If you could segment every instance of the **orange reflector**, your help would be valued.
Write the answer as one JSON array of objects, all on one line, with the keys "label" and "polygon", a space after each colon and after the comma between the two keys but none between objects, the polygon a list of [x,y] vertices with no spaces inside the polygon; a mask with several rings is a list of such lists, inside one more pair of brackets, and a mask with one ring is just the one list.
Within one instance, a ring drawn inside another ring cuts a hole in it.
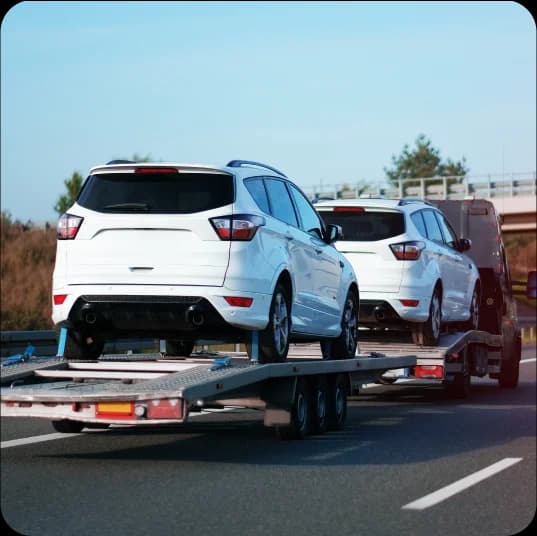
[{"label": "orange reflector", "polygon": [[436,365],[417,365],[414,370],[414,374],[416,378],[426,378],[443,379],[443,366],[439,365],[435,366]]},{"label": "orange reflector", "polygon": [[96,417],[130,418],[134,416],[134,404],[131,402],[101,402],[96,404]]},{"label": "orange reflector", "polygon": [[183,415],[183,400],[175,398],[176,399],[169,399],[153,400],[148,404],[147,411],[147,415],[148,419],[182,419]]}]

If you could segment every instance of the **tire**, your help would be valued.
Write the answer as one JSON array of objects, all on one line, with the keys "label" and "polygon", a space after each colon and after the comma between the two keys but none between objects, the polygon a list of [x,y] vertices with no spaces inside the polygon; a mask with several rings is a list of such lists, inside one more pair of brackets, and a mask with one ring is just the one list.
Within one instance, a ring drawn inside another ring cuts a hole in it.
[{"label": "tire", "polygon": [[294,400],[291,410],[291,424],[287,426],[280,426],[276,427],[276,434],[280,439],[291,440],[303,439],[309,433],[310,429],[311,400],[310,391],[308,384],[303,378],[299,378],[296,384]]},{"label": "tire", "polygon": [[431,300],[428,320],[424,323],[418,324],[412,328],[411,332],[413,341],[416,344],[420,346],[437,346],[439,340],[441,328],[441,297],[439,288],[437,286],[433,293]]},{"label": "tire", "polygon": [[63,433],[80,433],[85,425],[83,422],[70,420],[66,419],[61,419],[63,420],[52,421],[52,425],[54,429],[58,432]]},{"label": "tire", "polygon": [[181,340],[174,339],[170,340],[166,340],[166,354],[170,356],[185,357],[189,357],[194,349],[194,341],[186,340]]},{"label": "tire", "polygon": [[342,330],[340,335],[335,338],[321,341],[321,351],[324,359],[349,359],[355,356],[357,345],[357,334],[359,303],[359,298],[355,290],[349,290],[346,297],[341,323]]},{"label": "tire", "polygon": [[67,337],[64,352],[64,358],[68,360],[93,360],[98,358],[102,354],[104,347],[104,341],[96,337],[93,337],[71,329],[67,329]]},{"label": "tire", "polygon": [[473,291],[472,297],[470,305],[470,317],[463,325],[463,329],[466,331],[475,330],[479,330],[480,314],[480,295],[479,288],[476,286]]},{"label": "tire", "polygon": [[326,379],[323,375],[318,378],[313,378],[311,389],[312,396],[311,419],[311,430],[312,434],[324,434],[328,428],[328,384]]},{"label": "tire", "polygon": [[521,343],[519,340],[516,344],[516,352],[512,359],[508,361],[501,360],[501,369],[498,379],[500,387],[504,388],[513,389],[518,386],[519,378],[519,366],[521,355]]},{"label": "tire", "polygon": [[339,374],[328,383],[328,430],[341,430],[344,428],[347,412],[347,386],[344,375]]},{"label": "tire", "polygon": [[[291,313],[289,296],[286,288],[283,284],[278,283],[275,289],[270,308],[268,326],[259,334],[259,342],[258,363],[267,363],[282,362],[286,360],[289,348],[289,340],[291,325]],[[246,344],[247,351],[250,358],[252,357],[252,344]]]}]

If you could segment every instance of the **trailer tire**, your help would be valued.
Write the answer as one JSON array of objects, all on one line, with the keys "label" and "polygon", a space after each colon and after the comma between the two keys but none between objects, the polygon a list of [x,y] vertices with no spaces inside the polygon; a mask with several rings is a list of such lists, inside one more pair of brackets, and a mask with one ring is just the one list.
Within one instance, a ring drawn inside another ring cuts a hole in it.
[{"label": "trailer tire", "polygon": [[194,341],[186,340],[174,339],[166,340],[166,354],[170,356],[185,357],[189,357],[194,349]]},{"label": "trailer tire", "polygon": [[513,389],[518,386],[519,378],[519,367],[521,356],[521,341],[517,340],[515,348],[516,348],[515,353],[511,360],[507,361],[502,360],[501,365],[501,369],[498,379],[500,387],[505,388]]},{"label": "trailer tire", "polygon": [[281,439],[288,440],[298,440],[303,439],[309,433],[310,429],[311,393],[307,382],[302,378],[298,378],[296,383],[294,399],[291,410],[291,424],[287,426],[276,426],[276,435]]},{"label": "trailer tire", "polygon": [[311,388],[312,397],[311,420],[311,428],[312,434],[324,434],[328,428],[328,396],[329,396],[327,379],[323,376],[319,376],[318,378],[313,378]]},{"label": "trailer tire", "polygon": [[58,432],[63,433],[80,433],[85,426],[84,422],[70,420],[66,419],[61,419],[63,420],[52,421],[52,425],[54,429]]},{"label": "trailer tire", "polygon": [[340,430],[344,428],[347,411],[347,385],[345,377],[343,374],[338,374],[329,382],[328,397],[328,430]]}]

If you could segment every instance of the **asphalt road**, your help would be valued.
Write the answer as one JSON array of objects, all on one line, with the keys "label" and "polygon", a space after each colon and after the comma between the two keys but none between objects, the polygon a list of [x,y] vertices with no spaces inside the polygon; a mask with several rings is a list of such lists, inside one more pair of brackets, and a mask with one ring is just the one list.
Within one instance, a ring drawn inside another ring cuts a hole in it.
[{"label": "asphalt road", "polygon": [[[235,410],[199,416],[183,427],[144,429],[120,428],[59,436],[47,421],[2,419],[1,510],[5,523],[17,532],[26,535],[115,535],[215,535],[220,536],[273,535],[411,535],[488,536],[517,534],[530,523],[536,513],[536,353],[534,345],[524,348],[520,385],[516,390],[501,390],[495,380],[473,380],[471,397],[461,402],[446,399],[440,386],[403,384],[370,387],[351,400],[345,430],[294,442],[278,441],[270,430],[263,427],[261,412]],[[21,444],[12,441],[32,437],[35,443]]]}]

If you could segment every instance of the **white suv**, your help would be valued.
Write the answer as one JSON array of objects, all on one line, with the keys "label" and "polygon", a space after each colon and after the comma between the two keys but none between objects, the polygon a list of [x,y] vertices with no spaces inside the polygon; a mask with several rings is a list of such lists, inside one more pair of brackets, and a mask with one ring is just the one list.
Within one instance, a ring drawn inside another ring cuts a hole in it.
[{"label": "white suv", "polygon": [[360,279],[361,306],[359,318],[359,325],[375,328],[381,327],[398,328],[405,326],[411,330],[414,342],[420,345],[437,345],[443,323],[462,323],[465,329],[477,329],[481,291],[478,268],[464,252],[472,246],[469,240],[458,238],[441,211],[421,200],[360,199],[321,201],[314,205],[326,223],[341,225],[344,237],[335,246],[348,257]]},{"label": "white suv", "polygon": [[259,332],[259,362],[284,361],[291,341],[320,340],[324,357],[347,358],[355,355],[359,297],[357,280],[350,263],[332,244],[341,237],[341,229],[333,225],[326,226],[304,194],[278,170],[256,162],[235,160],[222,167],[192,164],[137,163],[126,161],[114,161],[91,169],[75,204],[59,219],[56,261],[53,278],[53,321],[57,328],[68,327],[65,357],[76,359],[94,358],[100,354],[107,339],[133,336],[166,339],[168,355],[189,356],[197,340],[244,341],[252,355],[252,332]]}]

